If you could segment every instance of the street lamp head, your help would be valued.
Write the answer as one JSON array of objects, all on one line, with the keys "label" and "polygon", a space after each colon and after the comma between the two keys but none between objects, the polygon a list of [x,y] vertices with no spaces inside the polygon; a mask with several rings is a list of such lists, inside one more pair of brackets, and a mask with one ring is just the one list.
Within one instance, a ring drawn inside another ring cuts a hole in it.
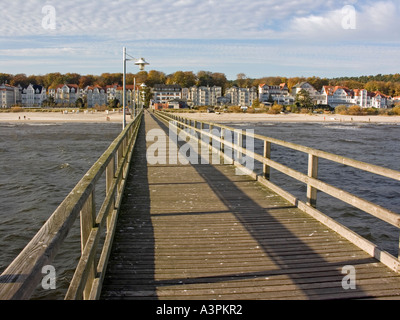
[{"label": "street lamp head", "polygon": [[149,65],[149,63],[148,63],[143,59],[145,58],[143,58],[139,59],[136,63],[135,61],[135,65],[138,65],[140,70],[142,71],[144,70],[146,65]]}]

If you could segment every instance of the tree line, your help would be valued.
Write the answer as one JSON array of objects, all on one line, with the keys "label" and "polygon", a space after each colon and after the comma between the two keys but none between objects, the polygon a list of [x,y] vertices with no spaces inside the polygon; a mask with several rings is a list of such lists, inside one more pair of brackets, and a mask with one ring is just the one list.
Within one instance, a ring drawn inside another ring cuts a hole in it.
[{"label": "tree line", "polygon": [[[310,77],[273,77],[251,78],[247,77],[244,73],[239,73],[235,80],[228,80],[224,73],[205,71],[200,71],[196,73],[189,71],[177,71],[171,74],[166,74],[163,72],[155,70],[148,71],[141,71],[135,74],[131,73],[127,73],[127,84],[133,84],[135,78],[137,83],[143,83],[152,88],[156,84],[177,84],[184,88],[195,86],[219,86],[223,88],[223,91],[233,86],[242,87],[257,87],[261,84],[274,85],[278,85],[285,82],[288,86],[289,90],[298,83],[304,81],[308,82],[318,90],[327,85],[334,86],[343,86],[352,89],[365,89],[371,92],[379,91],[384,94],[392,96],[400,96],[400,74],[383,75],[352,77],[330,78]],[[30,84],[43,86],[47,88],[53,88],[63,84],[75,84],[82,88],[89,86],[96,85],[103,87],[115,84],[122,85],[123,77],[123,73],[104,73],[100,75],[83,75],[76,73],[69,73],[63,74],[56,72],[43,75],[10,74],[4,73],[0,73],[0,84],[7,83],[14,86],[19,86],[26,87]]]}]

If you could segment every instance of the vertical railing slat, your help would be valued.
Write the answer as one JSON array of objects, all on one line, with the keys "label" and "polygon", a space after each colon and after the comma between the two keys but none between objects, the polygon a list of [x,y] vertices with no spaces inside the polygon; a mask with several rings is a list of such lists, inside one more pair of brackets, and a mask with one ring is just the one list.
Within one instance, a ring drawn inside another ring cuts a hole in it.
[{"label": "vertical railing slat", "polygon": [[[308,167],[308,175],[309,177],[317,179],[318,177],[318,157],[311,154],[309,154]],[[317,189],[314,188],[309,185],[307,185],[307,204],[313,207],[316,207],[317,199]]]},{"label": "vertical railing slat", "polygon": [[[271,142],[270,142],[266,140],[264,142],[264,155],[263,153],[264,158],[269,159],[271,159]],[[266,180],[270,180],[271,178],[271,167],[266,164],[264,164],[263,167],[263,175]]]}]

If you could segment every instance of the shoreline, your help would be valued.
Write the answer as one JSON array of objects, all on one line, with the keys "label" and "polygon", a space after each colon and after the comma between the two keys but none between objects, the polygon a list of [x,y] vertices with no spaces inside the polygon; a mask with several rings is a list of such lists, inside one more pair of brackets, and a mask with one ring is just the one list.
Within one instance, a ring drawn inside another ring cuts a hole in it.
[{"label": "shoreline", "polygon": [[[123,117],[122,112],[105,112],[101,111],[97,112],[77,112],[75,113],[71,112],[65,113],[61,112],[30,112],[6,113],[4,112],[0,113],[0,123],[66,123],[70,122],[79,123],[122,123]],[[126,121],[128,122],[131,120],[129,115],[126,115]]]},{"label": "shoreline", "polygon": [[[289,122],[309,123],[313,122],[340,123],[368,123],[391,124],[400,124],[400,116],[381,116],[377,115],[365,116],[356,116],[332,114],[281,114],[276,115],[266,114],[232,113],[175,113],[194,120],[209,122]],[[123,117],[122,111],[106,112],[102,111],[94,112],[64,113],[60,112],[28,112],[8,113],[4,112],[0,113],[0,123],[65,123],[69,122],[82,123],[122,123]],[[132,121],[130,115],[126,115],[126,122]]]},{"label": "shoreline", "polygon": [[400,124],[400,116],[381,116],[377,115],[365,116],[356,116],[332,114],[311,114],[313,115],[305,114],[282,114],[274,115],[268,114],[224,113],[219,114],[215,113],[179,113],[193,120],[215,122],[289,122],[310,123],[315,122],[345,123],[368,123],[391,124]]}]

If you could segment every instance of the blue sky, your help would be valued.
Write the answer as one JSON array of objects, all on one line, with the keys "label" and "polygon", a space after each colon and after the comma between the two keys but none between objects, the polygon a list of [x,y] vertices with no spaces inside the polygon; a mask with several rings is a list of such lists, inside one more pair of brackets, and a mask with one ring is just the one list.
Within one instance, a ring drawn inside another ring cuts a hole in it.
[{"label": "blue sky", "polygon": [[[225,73],[229,79],[235,79],[238,73],[243,73],[252,78],[271,76],[307,76],[334,77],[400,73],[400,0],[384,0],[380,1],[358,0],[335,1],[327,0],[251,0],[246,2],[235,0],[134,0],[59,1],[27,0],[3,0],[0,15],[0,72],[8,73],[45,74],[51,72],[90,74],[122,72],[122,49],[125,45],[129,54],[137,58],[144,57],[151,64],[146,70],[159,70],[168,74],[179,70],[196,72],[202,70]],[[137,67],[128,63],[128,72],[137,73]],[[54,28],[49,28],[51,22],[55,22]]]}]

